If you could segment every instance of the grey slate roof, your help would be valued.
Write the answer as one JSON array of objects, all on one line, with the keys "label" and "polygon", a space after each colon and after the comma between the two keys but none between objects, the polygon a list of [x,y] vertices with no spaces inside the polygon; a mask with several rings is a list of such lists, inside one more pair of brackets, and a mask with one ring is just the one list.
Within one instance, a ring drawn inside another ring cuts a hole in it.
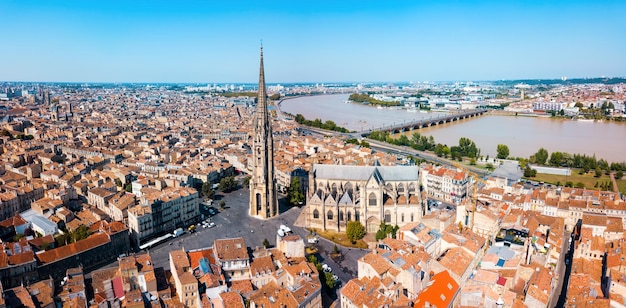
[{"label": "grey slate roof", "polygon": [[338,165],[314,164],[313,169],[317,178],[326,179],[361,181],[367,181],[377,171],[384,181],[413,181],[418,180],[419,176],[418,174],[419,166],[360,166]]}]

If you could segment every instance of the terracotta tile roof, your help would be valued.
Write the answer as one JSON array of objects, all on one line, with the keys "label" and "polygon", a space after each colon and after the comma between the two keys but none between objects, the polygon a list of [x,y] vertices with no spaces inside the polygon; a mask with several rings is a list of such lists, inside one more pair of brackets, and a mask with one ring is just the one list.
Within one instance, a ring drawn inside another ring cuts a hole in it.
[{"label": "terracotta tile roof", "polygon": [[414,307],[426,307],[427,305],[430,307],[449,307],[454,299],[459,289],[459,286],[453,278],[451,277],[449,272],[445,270],[434,275],[426,288],[418,296],[413,306]]},{"label": "terracotta tile roof", "polygon": [[619,233],[623,233],[624,231],[622,220],[620,217],[608,217],[607,222],[607,227],[606,231],[609,232]]},{"label": "terracotta tile roof", "polygon": [[392,298],[390,298],[381,292],[380,290],[384,290],[381,280],[377,277],[361,277],[363,278],[350,280],[340,292],[347,299],[356,307],[383,307],[384,305],[393,306],[394,303]]},{"label": "terracotta tile roof", "polygon": [[574,258],[572,262],[572,267],[571,274],[584,274],[588,275],[592,279],[596,281],[600,281],[600,279],[602,272],[602,260],[590,260],[582,258]]},{"label": "terracotta tile roof", "polygon": [[236,281],[232,281],[231,283],[230,290],[233,291],[237,292],[241,294],[249,294],[254,291],[254,288],[250,280],[238,280]]},{"label": "terracotta tile roof", "polygon": [[34,302],[29,291],[25,287],[21,286],[9,290],[5,290],[4,294],[5,302],[8,307],[36,307]]},{"label": "terracotta tile roof", "polygon": [[549,297],[551,293],[551,286],[552,280],[554,276],[547,268],[541,267],[537,267],[537,269],[530,279],[528,283],[528,288],[526,294],[527,300],[529,296],[533,298],[542,303],[547,304]]},{"label": "terracotta tile roof", "polygon": [[244,238],[239,238],[223,239],[219,239],[215,240],[213,248],[217,256],[221,260],[245,260],[249,259],[247,248]]},{"label": "terracotta tile roof", "polygon": [[607,216],[605,215],[600,215],[583,213],[582,220],[584,225],[607,226]]},{"label": "terracotta tile roof", "polygon": [[63,259],[99,246],[109,243],[110,239],[108,235],[99,233],[100,234],[94,234],[85,239],[58,248],[52,249],[36,255],[37,259],[43,264],[49,263]]},{"label": "terracotta tile roof", "polygon": [[243,299],[239,293],[235,292],[226,292],[218,294],[224,303],[224,307],[233,308],[243,308],[245,307]]},{"label": "terracotta tile roof", "polygon": [[457,276],[461,277],[469,267],[473,258],[471,255],[459,247],[455,247],[448,250],[443,257],[440,258],[438,262]]},{"label": "terracotta tile roof", "polygon": [[179,276],[183,274],[185,268],[190,268],[190,262],[185,251],[181,249],[182,250],[173,250],[169,252],[169,257],[170,261],[174,264],[176,272]]},{"label": "terracotta tile roof", "polygon": [[267,274],[271,274],[275,271],[275,267],[271,255],[266,255],[268,256],[254,258],[251,263],[250,266],[250,274],[254,276],[255,275],[263,273]]},{"label": "terracotta tile roof", "polygon": [[47,279],[37,282],[36,282],[27,287],[33,297],[33,299],[36,303],[36,307],[46,307],[54,303],[54,281],[51,279]]},{"label": "terracotta tile roof", "polygon": [[213,249],[211,248],[207,248],[209,249],[205,249],[193,251],[188,252],[187,254],[189,258],[191,268],[197,268],[199,265],[199,260],[203,258],[207,258],[208,259],[210,264],[216,264],[213,253]]},{"label": "terracotta tile roof", "polygon": [[36,261],[35,260],[33,251],[29,250],[18,254],[8,256],[8,261],[10,265],[18,265]]},{"label": "terracotta tile roof", "polygon": [[110,234],[114,234],[119,232],[128,230],[128,228],[122,222],[116,221],[109,222],[102,220],[99,221],[89,226],[90,230],[95,233],[99,231],[104,232]]},{"label": "terracotta tile roof", "polygon": [[281,308],[285,305],[288,307],[298,307],[299,303],[294,297],[286,288],[279,287],[273,280],[265,285],[252,295],[250,297],[250,302],[255,304],[258,307],[277,308]]},{"label": "terracotta tile roof", "polygon": [[375,270],[377,274],[382,276],[384,273],[388,271],[391,266],[390,265],[380,254],[376,253],[368,253],[359,260],[359,262],[362,262],[369,265]]}]

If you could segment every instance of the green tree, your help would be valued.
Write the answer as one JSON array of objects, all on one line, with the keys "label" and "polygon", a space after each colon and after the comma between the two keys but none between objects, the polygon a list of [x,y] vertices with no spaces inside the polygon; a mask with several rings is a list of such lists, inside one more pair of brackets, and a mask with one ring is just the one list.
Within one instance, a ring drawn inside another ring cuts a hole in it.
[{"label": "green tree", "polygon": [[507,145],[502,144],[498,144],[497,147],[497,158],[500,159],[506,159],[509,155],[509,149]]},{"label": "green tree", "polygon": [[358,145],[359,143],[359,141],[355,138],[350,138],[344,141],[349,144],[353,144]]},{"label": "green tree", "polygon": [[221,179],[219,185],[219,189],[224,192],[230,192],[236,189],[237,187],[237,182],[234,177],[230,176],[228,176]]},{"label": "green tree", "polygon": [[461,155],[462,156],[472,158],[476,158],[479,151],[474,142],[468,138],[462,136],[459,140],[459,151]]},{"label": "green tree", "polygon": [[224,200],[221,200],[219,204],[221,210],[223,211],[225,209],[226,203]]},{"label": "green tree", "polygon": [[576,188],[583,188],[585,187],[584,183],[580,182],[577,182],[576,184]]},{"label": "green tree", "polygon": [[348,238],[353,243],[354,243],[358,240],[363,238],[366,234],[366,230],[364,226],[362,225],[360,221],[349,221],[346,228],[346,234]]},{"label": "green tree", "polygon": [[250,176],[246,176],[248,177],[244,178],[243,183],[244,186],[247,187],[249,186],[251,178]]},{"label": "green tree", "polygon": [[71,237],[70,235],[71,239],[72,242],[76,242],[85,239],[91,235],[91,232],[87,226],[83,224],[81,224],[78,228],[71,232],[70,231]]},{"label": "green tree", "polygon": [[447,157],[451,152],[450,148],[446,145],[444,145],[442,149],[442,153],[444,157]]},{"label": "green tree", "polygon": [[279,100],[280,98],[280,93],[277,93],[273,94],[270,96],[268,97],[272,100]]},{"label": "green tree", "polygon": [[270,244],[268,240],[266,239],[264,239],[262,243],[262,244],[265,248],[269,248]]},{"label": "green tree", "polygon": [[599,178],[600,177],[602,176],[602,170],[600,168],[596,168],[595,171],[595,177]]},{"label": "green tree", "polygon": [[127,192],[132,192],[132,183],[126,183],[124,186],[124,190]]},{"label": "green tree", "polygon": [[324,274],[325,279],[325,283],[328,288],[332,290],[333,289],[334,289],[336,282],[332,273],[326,272]]},{"label": "green tree", "polygon": [[623,171],[621,170],[617,171],[615,174],[615,178],[617,179],[621,179],[623,176]]},{"label": "green tree", "polygon": [[400,137],[396,139],[395,143],[396,145],[407,146],[411,143],[406,135],[401,135]]},{"label": "green tree", "polygon": [[300,205],[304,203],[305,199],[305,195],[302,191],[302,189],[299,177],[295,176],[294,176],[291,181],[287,194],[289,203],[294,206]]},{"label": "green tree", "polygon": [[69,232],[65,232],[67,233],[60,234],[55,237],[55,247],[60,247],[69,244],[71,241],[71,237]]},{"label": "green tree", "polygon": [[556,151],[558,152],[555,152],[551,153],[549,161],[550,165],[555,166],[560,166],[562,162],[563,157],[563,153]]},{"label": "green tree", "polygon": [[531,177],[535,177],[537,172],[536,170],[531,168],[530,165],[527,164],[524,170],[524,177],[528,177],[527,178]]},{"label": "green tree", "polygon": [[206,197],[210,199],[214,198],[215,192],[212,187],[212,183],[208,182],[204,182],[202,186],[202,194]]},{"label": "green tree", "polygon": [[302,114],[297,114],[295,117],[295,121],[300,124],[304,124],[304,123],[306,120]]},{"label": "green tree", "polygon": [[534,156],[535,158],[536,163],[541,165],[545,165],[549,155],[548,156],[548,152],[545,148],[541,147]]},{"label": "green tree", "polygon": [[574,107],[581,108],[583,108],[584,107],[582,103],[580,102],[576,102],[578,103],[575,103]]}]

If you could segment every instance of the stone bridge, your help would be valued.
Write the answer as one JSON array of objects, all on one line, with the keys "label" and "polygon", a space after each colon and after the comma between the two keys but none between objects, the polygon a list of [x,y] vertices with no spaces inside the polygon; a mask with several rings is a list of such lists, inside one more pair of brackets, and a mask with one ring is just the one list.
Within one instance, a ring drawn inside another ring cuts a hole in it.
[{"label": "stone bridge", "polygon": [[389,132],[390,134],[394,134],[433,126],[458,121],[464,119],[481,116],[488,111],[484,109],[476,109],[474,110],[464,111],[456,113],[443,115],[440,116],[422,119],[410,122],[405,122],[361,131],[360,135],[364,137],[369,135],[372,131],[380,131]]}]

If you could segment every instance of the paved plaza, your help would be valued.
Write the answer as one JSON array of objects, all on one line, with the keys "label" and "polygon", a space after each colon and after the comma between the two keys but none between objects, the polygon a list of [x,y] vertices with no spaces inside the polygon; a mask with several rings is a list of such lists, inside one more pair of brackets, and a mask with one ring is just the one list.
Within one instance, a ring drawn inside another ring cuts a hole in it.
[{"label": "paved plaza", "polygon": [[[218,195],[213,207],[220,212],[210,218],[217,225],[212,228],[203,228],[200,224],[194,233],[186,233],[176,238],[173,238],[147,250],[150,254],[155,265],[169,270],[169,251],[183,248],[188,251],[213,246],[214,239],[226,238],[243,237],[248,247],[252,249],[261,245],[266,238],[271,246],[275,246],[276,242],[277,231],[280,225],[285,225],[291,228],[294,233],[302,237],[307,245],[306,238],[310,232],[304,228],[305,224],[303,220],[306,215],[300,215],[304,207],[294,207],[281,210],[281,214],[277,217],[265,220],[254,218],[249,215],[249,191],[246,187],[232,192]],[[329,256],[334,247],[334,243],[321,238],[316,245],[319,251],[319,256],[322,262],[328,264],[343,283],[357,276],[357,260],[368,252],[361,249],[339,248],[345,257],[339,264],[333,261]],[[220,210],[218,205],[221,200],[225,200],[226,206],[224,210]],[[116,262],[110,266],[117,266]]]}]

